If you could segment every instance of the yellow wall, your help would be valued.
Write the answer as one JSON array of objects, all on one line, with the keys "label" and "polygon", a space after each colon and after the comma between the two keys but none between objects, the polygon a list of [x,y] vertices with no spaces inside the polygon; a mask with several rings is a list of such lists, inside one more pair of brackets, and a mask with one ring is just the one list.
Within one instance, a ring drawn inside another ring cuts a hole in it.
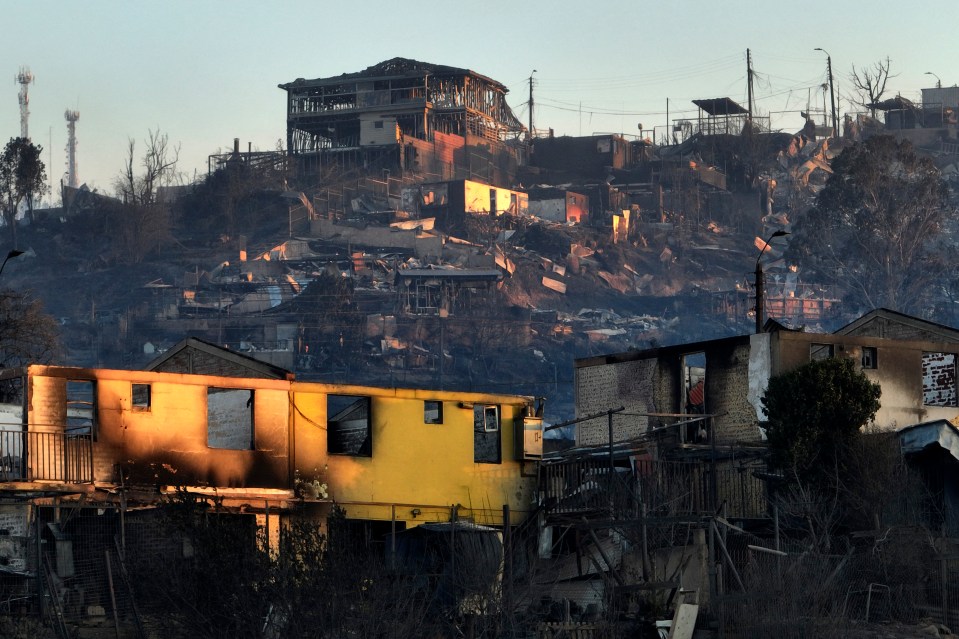
[{"label": "yellow wall", "polygon": [[[317,478],[328,485],[330,497],[345,507],[350,518],[388,520],[393,517],[410,525],[431,521],[448,521],[451,506],[461,504],[458,516],[472,518],[479,523],[501,524],[503,504],[511,508],[511,521],[520,521],[530,509],[533,501],[534,477],[521,477],[522,464],[516,461],[514,425],[521,427],[527,401],[520,397],[428,391],[378,389],[359,387],[337,387],[294,382],[295,467],[306,480]],[[373,439],[372,457],[356,457],[326,454],[326,393],[370,396]],[[502,455],[500,464],[474,463],[473,455],[474,429],[472,408],[460,408],[460,402],[499,405],[501,413],[500,439]],[[424,403],[426,399],[443,401],[443,424],[424,424]],[[535,475],[535,466],[527,463],[526,474]]]},{"label": "yellow wall", "polygon": [[[290,481],[288,446],[288,381],[95,369],[32,366],[30,370],[28,420],[32,430],[58,430],[63,428],[67,380],[95,380],[97,392],[97,438],[94,444],[95,481],[117,484],[116,465],[124,466],[128,482],[146,482],[150,484],[205,485],[240,487],[286,488]],[[254,430],[256,450],[231,450],[208,448],[207,443],[207,388],[211,387],[255,389],[254,409]],[[151,384],[151,407],[147,410],[133,410],[132,405],[132,382]]]},{"label": "yellow wall", "polygon": [[[293,489],[295,477],[327,484],[329,497],[345,507],[350,518],[406,521],[410,524],[449,520],[451,506],[461,505],[458,516],[489,524],[502,523],[502,506],[509,505],[514,523],[522,520],[534,501],[535,465],[518,461],[513,427],[521,428],[530,397],[346,386],[301,382],[131,371],[35,366],[29,368],[28,418],[31,430],[59,431],[64,427],[67,380],[96,380],[99,434],[94,444],[95,478],[101,484],[118,484],[116,466],[123,466],[127,484]],[[207,446],[207,388],[254,389],[255,450],[226,450]],[[327,454],[327,394],[371,397],[373,451],[372,458]],[[473,404],[499,405],[501,463],[474,463]],[[132,408],[132,383],[151,384],[151,405],[149,411]],[[424,423],[424,400],[443,401],[443,424]]]},{"label": "yellow wall", "polygon": [[[490,213],[491,205],[495,206],[495,215],[501,215],[507,212],[517,215],[528,215],[528,194],[507,189],[495,187],[482,183],[464,180],[463,184],[464,192],[464,204],[465,212],[472,213]],[[511,211],[514,195],[516,200],[515,211]]]}]

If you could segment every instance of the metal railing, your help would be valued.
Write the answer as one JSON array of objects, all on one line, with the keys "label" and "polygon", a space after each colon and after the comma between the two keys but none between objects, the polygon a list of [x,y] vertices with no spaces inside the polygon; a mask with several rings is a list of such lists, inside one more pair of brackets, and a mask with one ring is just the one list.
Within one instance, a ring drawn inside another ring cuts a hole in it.
[{"label": "metal railing", "polygon": [[767,509],[765,486],[751,471],[761,469],[761,465],[718,461],[714,470],[709,462],[684,462],[637,460],[631,468],[618,467],[612,472],[606,459],[596,458],[543,465],[541,472],[542,486],[549,514],[566,515],[606,512],[622,518],[643,509],[651,515],[693,515],[712,514],[725,505],[727,515],[737,517],[764,517]]},{"label": "metal railing", "polygon": [[16,430],[0,430],[0,482],[57,481],[67,483],[91,483],[93,479],[93,436],[89,433],[40,432]]}]

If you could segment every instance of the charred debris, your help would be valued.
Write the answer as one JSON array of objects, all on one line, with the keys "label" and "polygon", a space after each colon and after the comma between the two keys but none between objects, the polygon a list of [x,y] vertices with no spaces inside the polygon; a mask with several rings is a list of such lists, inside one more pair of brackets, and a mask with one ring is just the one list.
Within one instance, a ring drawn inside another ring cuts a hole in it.
[{"label": "charred debris", "polygon": [[[199,337],[292,370],[302,379],[510,392],[549,396],[553,418],[571,415],[571,372],[573,358],[744,332],[753,322],[752,264],[764,238],[790,224],[809,205],[830,174],[830,161],[850,138],[884,129],[866,116],[847,123],[845,138],[835,139],[811,121],[797,134],[770,132],[768,123],[728,98],[695,100],[700,117],[673,123],[667,145],[644,136],[613,134],[558,138],[551,130],[530,132],[509,109],[503,84],[470,70],[396,58],[355,73],[278,85],[287,95],[286,151],[242,150],[237,139],[231,152],[210,156],[208,176],[192,185],[158,190],[155,215],[135,220],[106,214],[120,203],[82,188],[65,193],[65,207],[37,220],[27,233],[41,264],[15,269],[10,278],[38,290],[61,323],[70,360],[81,365],[137,367],[186,336]],[[838,292],[805,280],[781,259],[781,244],[766,250],[766,316],[800,325],[840,323]]]}]

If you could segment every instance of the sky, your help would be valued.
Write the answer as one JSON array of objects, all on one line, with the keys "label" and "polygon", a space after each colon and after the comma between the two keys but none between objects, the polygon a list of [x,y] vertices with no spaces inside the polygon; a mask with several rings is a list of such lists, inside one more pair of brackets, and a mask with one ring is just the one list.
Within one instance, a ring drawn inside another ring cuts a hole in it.
[{"label": "sky", "polygon": [[205,176],[208,155],[229,150],[237,137],[243,149],[272,150],[285,143],[285,93],[276,86],[299,78],[320,78],[358,71],[395,56],[472,69],[509,87],[508,101],[521,121],[528,122],[529,76],[533,76],[534,128],[562,135],[615,133],[663,136],[668,120],[697,117],[693,99],[727,97],[746,105],[747,48],[753,60],[757,112],[769,116],[772,128],[793,132],[802,127],[799,111],[811,106],[821,117],[827,58],[831,57],[840,113],[863,110],[850,105],[852,66],[868,67],[888,57],[893,65],[888,94],[918,100],[921,88],[935,87],[935,72],[946,87],[959,82],[959,40],[953,36],[959,12],[954,2],[931,0],[918,9],[882,0],[864,4],[810,0],[803,3],[679,0],[673,2],[537,0],[525,2],[495,0],[466,4],[416,0],[346,2],[239,0],[87,1],[69,2],[0,0],[6,35],[0,39],[0,76],[9,78],[0,94],[0,140],[20,135],[19,85],[13,80],[21,67],[28,67],[36,79],[29,87],[31,140],[43,147],[49,183],[58,186],[66,171],[66,109],[77,110],[78,171],[81,182],[108,194],[123,166],[130,138],[141,148],[150,131],[158,130],[180,147],[179,168],[186,181]]}]

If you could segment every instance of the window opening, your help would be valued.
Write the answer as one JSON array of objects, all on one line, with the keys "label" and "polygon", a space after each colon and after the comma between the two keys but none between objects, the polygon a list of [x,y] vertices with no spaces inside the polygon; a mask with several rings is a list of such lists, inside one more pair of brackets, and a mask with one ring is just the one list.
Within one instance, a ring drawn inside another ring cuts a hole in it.
[{"label": "window opening", "polygon": [[810,361],[817,361],[834,357],[834,345],[830,344],[820,344],[814,343],[810,345]]},{"label": "window opening", "polygon": [[240,389],[209,387],[207,399],[207,438],[209,447],[236,450],[255,450],[254,415],[254,391],[250,389]]},{"label": "window opening", "polygon": [[474,463],[501,463],[500,408],[496,405],[474,405]]},{"label": "window opening", "polygon": [[[705,352],[683,354],[681,363],[682,369],[681,402],[679,412],[694,415],[701,415],[707,412],[705,389],[707,360]],[[691,421],[687,418],[688,423],[680,428],[683,441],[690,442],[703,442],[707,441],[706,420]]]},{"label": "window opening", "polygon": [[878,365],[877,355],[877,351],[876,347],[862,347],[861,367],[864,369],[877,369]]},{"label": "window opening", "polygon": [[91,434],[95,440],[97,436],[97,420],[96,383],[92,381],[67,380],[66,385],[66,415],[65,432],[71,434]]},{"label": "window opening", "polygon": [[329,454],[372,457],[372,439],[370,398],[363,396],[327,395],[327,448]]},{"label": "window opening", "polygon": [[956,407],[959,396],[957,389],[956,355],[952,353],[926,352],[922,356],[923,392],[923,405],[930,406]]},{"label": "window opening", "polygon": [[432,401],[428,400],[424,402],[424,423],[429,424],[443,424],[443,403],[439,401]]},{"label": "window opening", "polygon": [[152,401],[150,384],[138,384],[134,383],[132,386],[132,407],[136,410],[146,411],[150,410]]}]

